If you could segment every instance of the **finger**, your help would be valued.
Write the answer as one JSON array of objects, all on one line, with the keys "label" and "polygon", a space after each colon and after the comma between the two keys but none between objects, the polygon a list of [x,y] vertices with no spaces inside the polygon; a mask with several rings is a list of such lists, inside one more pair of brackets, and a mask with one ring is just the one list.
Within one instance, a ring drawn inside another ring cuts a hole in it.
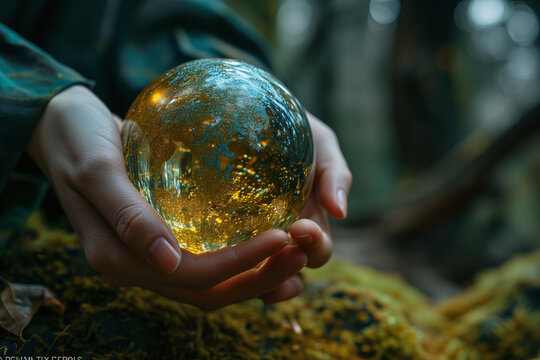
[{"label": "finger", "polygon": [[233,247],[221,249],[216,251],[195,255],[188,253],[184,253],[184,259],[175,274],[180,278],[185,274],[195,274],[182,280],[182,285],[192,289],[205,290],[210,288],[217,284],[238,274],[253,268],[286,246],[289,242],[289,238],[286,232],[274,229],[261,233],[249,240]]},{"label": "finger", "polygon": [[[56,170],[51,173],[52,182],[62,192],[66,186],[77,192],[91,203],[106,220],[124,242],[142,258],[165,273],[173,272],[177,268],[180,261],[180,253],[178,245],[170,230],[163,220],[142,197],[130,182],[127,175],[118,127],[108,109],[88,91],[82,88],[83,96],[78,93],[68,95],[78,99],[67,101],[66,108],[57,110],[57,115],[44,118],[50,131],[43,134],[56,140],[54,150],[48,155],[47,164]],[[93,106],[84,106],[85,102],[80,99],[87,99]],[[67,112],[70,116],[66,117]]]},{"label": "finger", "polygon": [[117,125],[109,113],[110,118],[104,119],[91,129],[81,129],[94,141],[90,141],[80,134],[81,130],[76,129],[72,130],[79,146],[71,151],[75,151],[73,169],[68,172],[67,182],[69,186],[79,193],[92,204],[105,219],[125,244],[143,259],[165,273],[171,273],[176,270],[180,262],[181,252],[175,237],[165,222],[139,193],[132,184],[127,175],[120,137]]},{"label": "finger", "polygon": [[[91,267],[105,276],[109,280],[114,280],[115,285],[138,285],[137,281],[142,273],[157,278],[165,276],[153,266],[145,262],[119,239],[115,232],[95,207],[86,200],[81,194],[66,187],[62,189],[58,189],[57,193],[69,219],[83,247],[86,258]],[[124,277],[130,281],[122,281]]]},{"label": "finger", "polygon": [[122,130],[123,124],[123,119],[118,116],[119,115],[114,114],[111,116],[113,116],[115,123],[121,133]]},{"label": "finger", "polygon": [[340,219],[345,218],[347,214],[347,198],[352,182],[352,176],[341,150],[335,133],[318,119],[311,114],[307,113],[313,133],[316,156],[316,186],[321,202],[330,215]]},{"label": "finger", "polygon": [[72,223],[80,238],[87,258],[92,267],[106,276],[109,281],[119,285],[131,286],[146,283],[152,283],[185,287],[192,289],[207,289],[233,276],[252,268],[287,245],[289,240],[287,235],[284,231],[274,230],[264,232],[249,240],[232,248],[224,249],[200,255],[195,255],[185,251],[183,259],[177,271],[169,275],[165,275],[145,263],[119,239],[115,232],[95,208],[78,193],[71,191],[62,191],[60,196]]},{"label": "finger", "polygon": [[303,291],[304,285],[301,277],[297,274],[288,279],[283,283],[275,290],[269,293],[265,294],[260,297],[262,301],[266,304],[272,304],[290,299],[297,296]]},{"label": "finger", "polygon": [[168,226],[155,210],[141,196],[128,179],[123,162],[116,161],[107,155],[107,161],[89,165],[90,169],[85,169],[83,175],[78,175],[76,188],[100,213],[122,241],[126,245],[147,262],[164,273],[172,273],[178,268],[181,258],[181,251],[175,238]]},{"label": "finger", "polygon": [[[122,256],[116,256],[116,262],[114,266],[119,269],[119,274],[126,278],[131,278],[144,283],[157,283],[167,285],[172,285],[196,291],[204,291],[228,279],[253,268],[259,263],[271,256],[287,245],[289,241],[287,234],[279,230],[272,230],[260,234],[253,238],[243,243],[230,248],[210,252],[199,255],[195,255],[184,251],[181,264],[174,273],[166,275],[161,274],[152,269],[148,269],[141,266],[140,261],[126,254]],[[121,252],[122,249],[115,249]]]},{"label": "finger", "polygon": [[216,309],[221,307],[259,297],[276,290],[292,276],[299,272],[305,265],[307,261],[306,255],[296,246],[287,246],[273,256],[259,269],[252,269],[226,281],[204,292],[189,291],[182,289],[172,287],[153,284],[147,284],[149,288],[163,295],[178,301],[185,302],[206,309]]},{"label": "finger", "polygon": [[[179,287],[194,291],[205,291],[220,283],[246,271],[254,269],[259,264],[267,264],[270,257],[287,245],[289,241],[287,234],[277,230],[272,230],[263,233],[243,243],[231,248],[223,249],[199,255],[195,255],[185,251],[181,264],[175,273],[167,275],[163,275],[150,268],[143,267],[137,258],[124,253],[120,256],[115,256],[116,260],[113,266],[117,268],[116,273],[120,278],[131,279],[136,279],[137,283],[122,281],[123,285],[136,285],[141,283],[156,284]],[[117,247],[123,243],[118,242],[115,252],[123,252],[122,248]],[[105,246],[111,250],[113,243]]]},{"label": "finger", "polygon": [[296,244],[306,253],[308,260],[307,266],[313,268],[319,267],[325,264],[331,256],[332,252],[332,242],[329,234],[323,231],[317,223],[309,219],[300,219],[290,226],[289,231]]}]

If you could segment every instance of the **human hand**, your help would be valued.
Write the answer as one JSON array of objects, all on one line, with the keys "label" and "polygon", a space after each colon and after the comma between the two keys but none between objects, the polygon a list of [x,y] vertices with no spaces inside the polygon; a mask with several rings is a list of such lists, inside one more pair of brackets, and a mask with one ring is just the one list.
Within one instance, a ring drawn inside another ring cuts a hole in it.
[{"label": "human hand", "polygon": [[320,267],[328,261],[332,252],[332,241],[326,213],[338,219],[346,218],[347,211],[347,198],[352,182],[352,175],[341,152],[337,138],[334,132],[320,120],[311,114],[307,113],[308,119],[310,123],[314,140],[315,154],[315,181],[312,193],[298,221],[292,224],[289,231],[296,244],[305,252],[308,258],[307,267]]},{"label": "human hand", "polygon": [[[207,309],[213,309],[257,297],[266,302],[277,302],[296,296],[303,288],[295,274],[308,263],[307,255],[297,246],[286,246],[289,238],[285,232],[278,230],[267,231],[237,246],[199,255],[180,249],[171,231],[164,221],[142,197],[131,183],[126,172],[122,146],[118,124],[104,104],[84,86],[72,86],[54,97],[47,106],[27,146],[27,151],[49,179],[81,242],[89,264],[111,283],[120,286],[141,286],[173,299]],[[322,186],[330,181],[323,180]]]}]

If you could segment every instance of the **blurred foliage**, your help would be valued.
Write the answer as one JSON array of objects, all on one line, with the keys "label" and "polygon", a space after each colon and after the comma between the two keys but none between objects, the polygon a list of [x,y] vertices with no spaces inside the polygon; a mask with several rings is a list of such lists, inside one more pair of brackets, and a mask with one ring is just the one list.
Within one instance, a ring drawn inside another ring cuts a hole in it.
[{"label": "blurred foliage", "polygon": [[226,0],[226,3],[237,13],[256,28],[267,40],[271,44],[275,47],[276,45],[275,20],[279,5],[279,0],[267,0],[252,2],[247,7],[245,1],[237,0]]},{"label": "blurred foliage", "polygon": [[[288,73],[289,84],[307,108],[335,129],[354,176],[350,199],[348,227],[393,240],[404,256],[414,256],[453,281],[467,282],[477,270],[500,264],[515,254],[533,251],[540,247],[540,203],[537,165],[540,154],[540,49],[538,45],[540,4],[535,1],[518,2],[506,0],[448,0],[435,2],[387,0],[354,1],[350,0],[282,0],[276,18],[278,54]],[[294,22],[306,22],[304,27],[295,26]]]}]

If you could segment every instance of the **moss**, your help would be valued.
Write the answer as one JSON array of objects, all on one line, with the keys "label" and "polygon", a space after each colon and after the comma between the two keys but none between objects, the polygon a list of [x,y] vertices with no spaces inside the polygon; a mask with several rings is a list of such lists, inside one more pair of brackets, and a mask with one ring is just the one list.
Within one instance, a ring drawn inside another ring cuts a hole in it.
[{"label": "moss", "polygon": [[387,274],[345,263],[331,263],[321,269],[306,272],[307,291],[299,297],[273,306],[266,306],[255,300],[209,312],[172,301],[140,288],[117,288],[108,284],[88,266],[73,234],[57,229],[48,229],[39,215],[34,215],[25,227],[3,239],[0,257],[0,276],[14,282],[45,284],[68,306],[63,316],[41,310],[25,331],[25,342],[4,333],[0,343],[8,355],[79,355],[89,359],[145,359],[149,358],[208,359],[379,359],[525,359],[540,355],[540,254],[518,259],[501,268],[482,275],[471,289],[444,304],[436,306],[397,276]]},{"label": "moss", "polygon": [[540,357],[540,252],[515,258],[500,268],[485,272],[478,277],[474,285],[466,292],[440,305],[438,311],[445,316],[446,332],[451,336],[458,337],[475,347],[481,359],[526,359]]}]

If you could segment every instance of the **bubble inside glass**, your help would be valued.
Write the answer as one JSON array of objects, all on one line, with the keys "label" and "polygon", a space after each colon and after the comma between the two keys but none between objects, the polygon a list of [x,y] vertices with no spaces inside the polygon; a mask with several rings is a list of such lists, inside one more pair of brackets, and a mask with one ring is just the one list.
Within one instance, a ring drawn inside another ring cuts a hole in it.
[{"label": "bubble inside glass", "polygon": [[285,229],[296,219],[304,206],[312,186],[314,153],[311,132],[304,109],[287,88],[267,72],[242,62],[222,59],[203,59],[186,63],[170,70],[158,78],[140,93],[127,113],[122,133],[125,158],[130,179],[143,196],[165,220],[175,234],[180,246],[194,253],[209,251],[237,244],[251,238],[260,232],[274,228]]}]

